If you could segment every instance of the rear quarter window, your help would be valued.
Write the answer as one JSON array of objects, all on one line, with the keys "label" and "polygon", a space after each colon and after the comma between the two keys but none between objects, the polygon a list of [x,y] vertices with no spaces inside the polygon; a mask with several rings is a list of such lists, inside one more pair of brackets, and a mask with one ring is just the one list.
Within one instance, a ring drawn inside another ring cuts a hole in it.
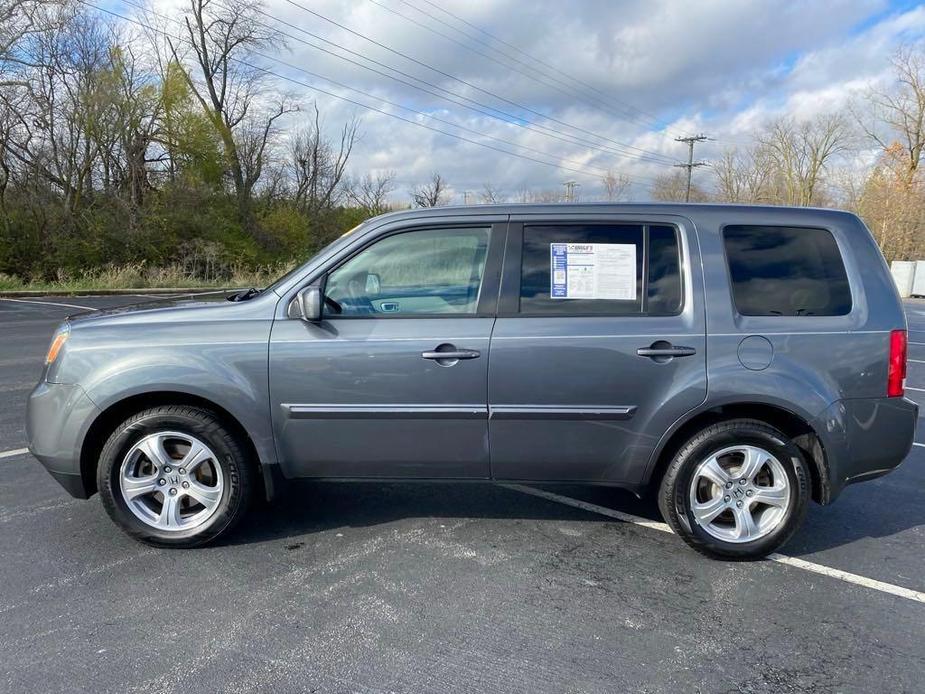
[{"label": "rear quarter window", "polygon": [[852,305],[850,289],[843,261],[837,244],[831,233],[826,229],[749,225],[733,225],[723,228],[723,239],[736,309],[741,315],[756,316],[836,316],[850,313]]}]

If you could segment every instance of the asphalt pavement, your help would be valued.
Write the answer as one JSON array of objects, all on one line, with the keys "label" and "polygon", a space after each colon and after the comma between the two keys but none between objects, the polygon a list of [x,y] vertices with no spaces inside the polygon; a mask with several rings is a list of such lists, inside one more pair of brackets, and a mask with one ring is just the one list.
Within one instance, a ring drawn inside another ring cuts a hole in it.
[{"label": "asphalt pavement", "polygon": [[[708,560],[647,521],[660,521],[655,505],[620,491],[600,488],[556,488],[549,499],[490,484],[294,484],[285,498],[259,508],[223,543],[195,551],[157,550],[133,542],[110,522],[98,499],[72,500],[27,452],[23,420],[26,397],[38,378],[53,328],[76,306],[109,307],[143,299],[141,297],[32,297],[18,301],[0,300],[0,644],[0,690],[12,692],[616,692],[815,692],[924,691],[925,674],[925,447],[915,447],[901,468],[882,479],[849,487],[832,507],[811,506],[805,524],[776,561],[731,563]],[[925,405],[925,302],[907,302],[910,333],[909,396]]]}]

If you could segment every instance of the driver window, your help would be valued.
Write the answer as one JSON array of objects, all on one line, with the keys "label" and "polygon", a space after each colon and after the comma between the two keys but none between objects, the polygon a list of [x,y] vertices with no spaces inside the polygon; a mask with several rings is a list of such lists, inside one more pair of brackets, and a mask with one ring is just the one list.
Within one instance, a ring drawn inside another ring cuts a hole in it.
[{"label": "driver window", "polygon": [[325,287],[325,316],[396,316],[431,314],[471,315],[476,313],[489,240],[489,228],[456,228],[410,231],[386,237],[367,248],[328,275]]}]

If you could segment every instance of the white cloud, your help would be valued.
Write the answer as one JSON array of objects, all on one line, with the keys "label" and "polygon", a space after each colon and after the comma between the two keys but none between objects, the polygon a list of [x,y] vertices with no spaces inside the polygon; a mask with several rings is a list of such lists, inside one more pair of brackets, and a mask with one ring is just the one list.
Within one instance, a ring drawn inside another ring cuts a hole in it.
[{"label": "white cloud", "polygon": [[[361,117],[363,137],[354,151],[353,170],[396,170],[402,191],[438,170],[457,192],[475,190],[488,181],[512,194],[523,187],[551,189],[570,177],[580,181],[586,194],[598,187],[597,171],[611,168],[639,179],[635,192],[643,196],[647,180],[670,169],[670,162],[687,154],[672,135],[702,130],[718,140],[697,152],[712,157],[731,142],[743,141],[767,119],[783,113],[802,116],[840,108],[868,84],[886,78],[890,53],[903,41],[925,33],[925,8],[891,12],[885,0],[794,0],[786,2],[643,0],[564,2],[501,0],[434,0],[433,6],[424,0],[269,0],[264,11],[310,33],[460,95],[457,100],[471,99],[558,132],[636,155],[645,149],[647,160],[610,154],[581,144],[567,143],[463,107],[346,62],[300,42],[307,41],[337,52],[331,45],[291,27],[284,61],[375,95],[372,99],[266,61],[268,66],[294,78],[442,130],[495,147],[517,149],[483,137],[497,137],[538,151],[517,150],[523,155],[589,171],[584,175],[509,156],[325,96],[316,97],[331,130],[353,114]],[[436,4],[562,71],[557,72],[441,13]],[[469,128],[464,132],[382,103],[382,98]],[[307,104],[317,96],[309,89],[283,84]],[[323,20],[325,16],[373,39],[378,45]],[[541,119],[518,106],[549,115],[578,129]],[[412,9],[412,5],[466,32],[460,33]],[[403,14],[443,34],[433,33],[381,7]],[[158,6],[178,7],[178,0],[159,0]],[[301,115],[290,116],[287,126],[296,127]],[[480,55],[489,52],[506,67]],[[497,47],[495,53],[473,38]]]}]

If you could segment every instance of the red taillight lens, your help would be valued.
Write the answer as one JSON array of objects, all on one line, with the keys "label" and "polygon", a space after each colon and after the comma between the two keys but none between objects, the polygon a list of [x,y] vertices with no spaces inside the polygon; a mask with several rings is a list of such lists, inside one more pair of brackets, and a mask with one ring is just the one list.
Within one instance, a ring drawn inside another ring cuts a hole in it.
[{"label": "red taillight lens", "polygon": [[902,397],[904,393],[904,388],[906,373],[907,349],[907,336],[905,330],[893,330],[890,334],[890,345],[887,389],[889,397]]}]

